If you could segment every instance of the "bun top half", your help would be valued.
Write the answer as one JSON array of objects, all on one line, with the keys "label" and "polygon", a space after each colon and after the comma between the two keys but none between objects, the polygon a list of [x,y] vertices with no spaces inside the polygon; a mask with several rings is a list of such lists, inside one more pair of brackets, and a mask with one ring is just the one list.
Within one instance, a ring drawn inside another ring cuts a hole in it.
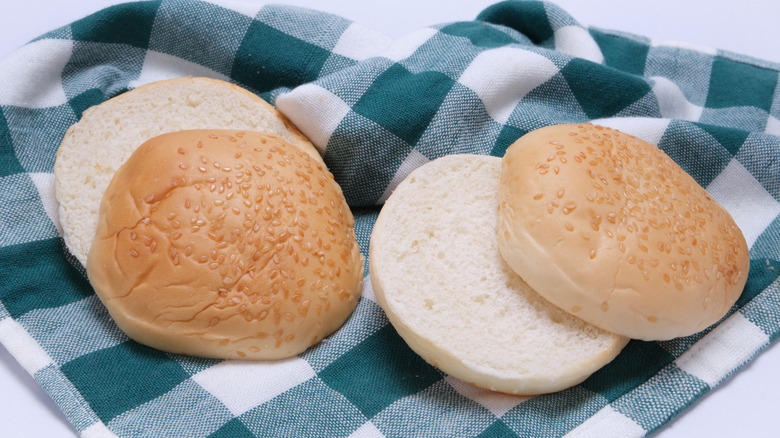
[{"label": "bun top half", "polygon": [[65,243],[72,254],[84,265],[94,237],[101,198],[114,173],[138,146],[155,136],[176,131],[196,129],[230,129],[263,132],[274,134],[311,155],[313,159],[325,164],[317,150],[305,136],[270,104],[251,92],[233,84],[221,80],[199,77],[182,77],[145,84],[85,110],[79,121],[68,129],[58,150],[54,168],[55,188]]},{"label": "bun top half", "polygon": [[689,175],[659,148],[642,140],[618,131],[589,124],[548,126],[523,136],[508,149],[503,159],[499,195],[498,236],[501,253],[508,265],[541,295],[559,307],[603,329],[636,339],[660,340],[693,334],[708,327],[724,316],[740,295],[746,282],[749,266],[748,248],[742,233],[730,215]]},{"label": "bun top half", "polygon": [[96,236],[87,258],[88,279],[120,328],[136,341],[169,352],[216,358],[276,359],[296,355],[338,329],[356,307],[363,279],[363,262],[354,233],[354,219],[338,185],[320,162],[275,135],[227,130],[189,130],[157,136],[142,144],[117,171],[102,198]]}]

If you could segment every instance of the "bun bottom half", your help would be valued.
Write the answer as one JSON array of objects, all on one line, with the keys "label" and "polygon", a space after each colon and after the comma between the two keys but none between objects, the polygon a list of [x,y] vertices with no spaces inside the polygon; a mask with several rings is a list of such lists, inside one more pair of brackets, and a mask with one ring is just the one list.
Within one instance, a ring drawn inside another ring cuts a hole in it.
[{"label": "bun bottom half", "polygon": [[452,155],[435,160],[415,170],[398,186],[381,211],[372,234],[369,260],[371,281],[378,301],[399,334],[413,350],[428,362],[451,376],[479,387],[511,394],[531,395],[558,391],[579,383],[617,356],[629,339],[602,330],[564,312],[543,299],[506,265],[499,252],[496,236],[500,158],[471,155]]}]

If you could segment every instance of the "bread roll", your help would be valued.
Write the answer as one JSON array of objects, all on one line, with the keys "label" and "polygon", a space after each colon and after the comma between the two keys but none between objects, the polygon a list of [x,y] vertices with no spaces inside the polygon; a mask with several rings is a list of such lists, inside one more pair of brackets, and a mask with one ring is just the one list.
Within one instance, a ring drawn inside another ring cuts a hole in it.
[{"label": "bread roll", "polygon": [[192,130],[161,135],[143,143],[115,173],[102,199],[96,236],[88,255],[87,271],[91,284],[119,327],[135,341],[167,352],[226,359],[278,359],[298,354],[339,328],[355,308],[361,291],[363,263],[355,237],[353,217],[335,180],[319,161],[278,137],[268,134],[221,130]]},{"label": "bread roll", "polygon": [[499,191],[498,236],[501,253],[509,266],[545,298],[561,308],[603,329],[641,340],[663,340],[692,334],[707,328],[724,316],[743,291],[749,268],[749,253],[744,237],[732,218],[701,186],[660,149],[642,140],[614,130],[588,124],[548,126],[523,136],[506,151],[503,161]]},{"label": "bread roll", "polygon": [[114,173],[136,148],[145,141],[159,134],[187,129],[231,129],[256,131],[273,133],[310,154],[321,163],[321,158],[312,144],[272,106],[251,92],[226,82],[213,79],[188,77],[155,82],[137,88],[84,111],[81,119],[68,130],[58,151],[54,169],[56,197],[59,203],[59,215],[66,245],[82,264],[86,264],[87,253],[95,233],[100,200]]},{"label": "bread roll", "polygon": [[628,340],[596,328],[546,302],[506,265],[499,253],[496,234],[500,158],[474,155],[451,155],[432,161],[412,172],[396,189],[382,208],[372,233],[370,251],[370,274],[376,298],[399,334],[413,350],[428,362],[454,377],[477,386],[507,393],[529,395],[557,391],[579,383],[616,356]]}]

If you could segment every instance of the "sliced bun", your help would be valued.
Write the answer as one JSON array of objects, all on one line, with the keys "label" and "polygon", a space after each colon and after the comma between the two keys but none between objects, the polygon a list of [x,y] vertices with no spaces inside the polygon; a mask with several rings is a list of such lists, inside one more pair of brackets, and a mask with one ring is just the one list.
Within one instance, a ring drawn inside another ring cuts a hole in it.
[{"label": "sliced bun", "polygon": [[393,326],[410,347],[428,362],[454,377],[481,387],[508,393],[529,395],[557,391],[579,383],[616,356],[628,340],[596,328],[546,302],[510,270],[500,256],[496,239],[496,218],[500,158],[471,155],[451,155],[430,162],[411,173],[396,189],[382,208],[371,237],[370,258],[370,275],[377,299]]},{"label": "sliced bun", "polygon": [[275,135],[221,130],[192,130],[160,135],[141,145],[117,171],[106,190],[101,203],[96,237],[88,255],[87,270],[90,282],[121,330],[140,343],[168,352],[216,358],[277,359],[298,354],[339,328],[355,308],[360,296],[364,266],[355,237],[353,217],[335,180],[320,162]]},{"label": "sliced bun", "polygon": [[155,82],[137,88],[84,111],[81,120],[68,130],[58,151],[54,169],[56,198],[59,202],[59,215],[66,245],[82,264],[86,264],[86,257],[95,232],[100,200],[114,173],[136,148],[145,141],[160,134],[188,129],[231,129],[267,132],[277,135],[308,153],[321,162],[321,158],[312,144],[272,106],[251,92],[226,82],[213,79],[188,77]]},{"label": "sliced bun", "polygon": [[565,310],[603,329],[641,340],[663,340],[692,334],[707,328],[724,316],[740,295],[747,279],[749,256],[745,239],[732,218],[697,182],[656,146],[618,131],[588,124],[548,126],[523,136],[507,150],[503,160],[499,193],[498,235],[501,252],[508,265],[545,298]]}]

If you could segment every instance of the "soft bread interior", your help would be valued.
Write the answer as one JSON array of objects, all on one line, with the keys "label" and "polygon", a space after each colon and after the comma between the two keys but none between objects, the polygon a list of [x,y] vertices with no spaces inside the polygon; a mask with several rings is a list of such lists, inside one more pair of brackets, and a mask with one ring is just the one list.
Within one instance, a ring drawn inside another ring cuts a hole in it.
[{"label": "soft bread interior", "polygon": [[626,343],[628,339],[604,331],[564,312],[544,300],[507,266],[500,255],[496,239],[497,197],[501,158],[472,155],[452,155],[433,161],[414,171],[397,188],[382,209],[372,234],[370,253],[370,274],[377,299],[393,325],[410,347],[430,363],[457,378],[484,388],[515,394],[536,394],[556,391],[577,384],[615,357]]}]

